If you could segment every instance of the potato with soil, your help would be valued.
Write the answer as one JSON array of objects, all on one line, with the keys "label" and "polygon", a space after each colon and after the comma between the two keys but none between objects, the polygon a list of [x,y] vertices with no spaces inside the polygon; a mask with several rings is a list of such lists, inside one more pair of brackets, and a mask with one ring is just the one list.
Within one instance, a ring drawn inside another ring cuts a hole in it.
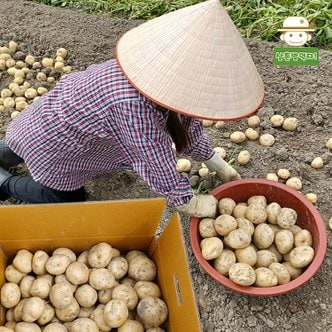
[{"label": "potato with soil", "polygon": [[88,283],[95,289],[98,290],[106,290],[106,289],[114,287],[116,285],[116,281],[112,273],[109,269],[103,268],[96,268],[91,270]]},{"label": "potato with soil", "polygon": [[88,263],[90,267],[99,268],[103,268],[107,266],[110,262],[112,258],[112,249],[111,245],[105,242],[100,242],[92,247],[89,251],[88,256]]},{"label": "potato with soil", "polygon": [[108,325],[109,326],[113,328],[117,328],[123,324],[128,318],[128,308],[125,302],[125,301],[118,299],[112,299],[112,300],[108,302],[105,306],[104,311],[104,317],[105,321]]},{"label": "potato with soil", "polygon": [[120,332],[144,332],[144,328],[142,324],[138,321],[137,320],[127,319],[118,329],[117,331]]},{"label": "potato with soil", "polygon": [[[113,257],[107,267],[113,274],[116,280],[118,280],[122,278],[127,274],[129,265],[128,266],[128,261],[123,257],[119,256],[119,257]],[[114,256],[114,252],[113,255]]]},{"label": "potato with soil", "polygon": [[22,249],[18,251],[15,256],[12,263],[14,267],[18,270],[23,273],[30,273],[32,270],[32,262],[33,254],[29,251],[25,249]]},{"label": "potato with soil", "polygon": [[275,286],[278,284],[278,280],[276,275],[275,275],[273,271],[272,271],[266,267],[258,267],[255,271],[256,277],[255,286],[262,287],[270,287]]},{"label": "potato with soil", "polygon": [[277,217],[279,214],[281,210],[281,207],[279,203],[275,202],[272,202],[268,204],[266,208],[267,216],[267,221],[272,224],[277,224]]},{"label": "potato with soil", "polygon": [[293,247],[294,243],[294,237],[293,233],[289,230],[283,229],[276,233],[275,238],[275,244],[278,250],[281,254],[285,254],[291,251]]},{"label": "potato with soil", "polygon": [[67,282],[59,282],[61,283],[57,283],[52,286],[50,291],[49,298],[52,304],[55,308],[63,309],[69,306],[73,298],[73,292],[70,286]]},{"label": "potato with soil", "polygon": [[307,245],[302,245],[295,247],[290,253],[290,261],[289,261],[292,266],[296,268],[303,268],[309,265],[312,261],[315,253],[313,248]]},{"label": "potato with soil", "polygon": [[74,295],[77,301],[81,307],[87,308],[92,307],[96,303],[98,299],[98,295],[96,290],[88,284],[83,284],[78,287]]},{"label": "potato with soil", "polygon": [[253,267],[246,263],[235,263],[230,267],[229,272],[229,278],[235,283],[244,286],[249,286],[254,284],[256,280],[256,276],[255,271]]},{"label": "potato with soil", "polygon": [[1,301],[1,303],[6,309],[14,307],[19,303],[21,296],[20,289],[18,285],[14,283],[9,282],[2,284],[0,295]]},{"label": "potato with soil", "polygon": [[220,255],[213,261],[213,265],[216,270],[220,273],[225,276],[228,276],[229,270],[232,265],[236,263],[236,256],[234,252],[232,250],[224,249]]},{"label": "potato with soil", "polygon": [[38,250],[33,254],[32,263],[32,270],[35,274],[40,275],[42,275],[46,273],[46,264],[49,258],[49,256],[46,252],[42,250]]},{"label": "potato with soil", "polygon": [[241,262],[246,263],[252,266],[254,266],[257,262],[257,253],[255,248],[251,245],[248,246],[248,247],[241,249],[236,249],[235,252],[236,258],[238,262]]},{"label": "potato with soil", "polygon": [[157,272],[157,267],[154,261],[147,257],[148,256],[142,256],[140,255],[136,257],[129,260],[128,261],[129,265],[128,270],[128,276],[138,281],[142,280],[143,281],[151,281],[155,279]]},{"label": "potato with soil", "polygon": [[201,241],[200,244],[202,255],[206,260],[211,260],[216,258],[222,253],[223,247],[223,243],[221,239],[217,237],[209,237],[211,238],[206,238]]},{"label": "potato with soil", "polygon": [[88,318],[77,318],[79,319],[75,319],[70,325],[70,332],[99,332],[99,329],[97,325],[92,319]]},{"label": "potato with soil", "polygon": [[145,324],[152,327],[157,327],[163,324],[167,320],[168,314],[168,309],[166,303],[162,299],[155,297],[146,297],[139,301],[137,308],[137,312],[138,316],[142,321]]},{"label": "potato with soil", "polygon": [[224,214],[231,215],[235,206],[236,206],[236,202],[231,198],[223,198],[219,200],[218,205],[218,210],[220,214]]},{"label": "potato with soil", "polygon": [[65,272],[65,274],[69,282],[74,285],[80,285],[85,283],[89,280],[89,276],[90,272],[89,268],[84,264],[83,263],[74,261],[75,262],[70,263]]},{"label": "potato with soil", "polygon": [[302,229],[300,230],[294,234],[294,245],[295,247],[303,245],[313,246],[313,241],[311,233],[306,229]]},{"label": "potato with soil", "polygon": [[199,231],[200,235],[202,238],[206,238],[210,237],[217,236],[217,233],[215,229],[214,224],[215,220],[211,218],[204,218],[200,220],[199,225]]},{"label": "potato with soil", "polygon": [[238,225],[236,220],[233,216],[226,214],[221,214],[223,215],[219,215],[214,221],[214,228],[217,233],[218,234],[222,236],[226,236],[232,231],[236,229]]},{"label": "potato with soil", "polygon": [[251,242],[251,236],[249,232],[242,228],[237,228],[229,233],[228,235],[224,237],[224,243],[228,246],[233,249],[239,249],[247,247]]},{"label": "potato with soil", "polygon": [[118,299],[123,300],[126,304],[129,310],[134,310],[138,302],[138,296],[135,290],[135,288],[129,285],[123,284],[121,284],[113,288],[112,293],[112,299]]},{"label": "potato with soil", "polygon": [[145,297],[149,296],[156,297],[161,297],[161,292],[160,287],[156,283],[148,281],[139,281],[135,283],[134,288],[138,296],[139,301],[140,300]]},{"label": "potato with soil", "polygon": [[22,310],[22,320],[26,322],[33,322],[40,318],[44,310],[45,306],[45,301],[42,299],[38,297],[30,297],[32,298],[27,298],[25,302],[24,303]]},{"label": "potato with soil", "polygon": [[285,207],[282,207],[278,215],[277,216],[277,225],[284,229],[288,229],[292,227],[296,223],[297,219],[297,213],[294,209]]},{"label": "potato with soil", "polygon": [[267,219],[267,214],[266,209],[262,204],[252,203],[254,204],[249,204],[246,210],[246,213],[245,218],[252,222],[254,224],[259,224],[265,222]]},{"label": "potato with soil", "polygon": [[61,254],[57,254],[55,255],[50,257],[47,261],[45,267],[47,272],[52,275],[59,275],[65,273],[66,270],[70,263],[70,258],[66,255]]},{"label": "potato with soil", "polygon": [[264,249],[257,251],[257,256],[256,267],[268,267],[272,262],[276,262],[278,261],[276,255],[272,252],[268,250]]},{"label": "potato with soil", "polygon": [[271,227],[267,224],[266,223],[262,223],[257,225],[254,231],[253,237],[253,241],[255,245],[258,249],[266,249],[271,246],[274,241],[275,236],[274,232]]},{"label": "potato with soil", "polygon": [[284,265],[280,263],[276,262],[272,262],[268,267],[276,276],[278,281],[278,285],[282,285],[288,283],[291,279],[288,271]]}]

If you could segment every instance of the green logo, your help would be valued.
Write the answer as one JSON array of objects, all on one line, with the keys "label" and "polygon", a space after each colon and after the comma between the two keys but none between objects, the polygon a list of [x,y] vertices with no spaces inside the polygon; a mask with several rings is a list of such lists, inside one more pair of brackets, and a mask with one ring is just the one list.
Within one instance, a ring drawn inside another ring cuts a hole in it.
[{"label": "green logo", "polygon": [[273,61],[274,65],[285,66],[311,66],[319,64],[319,52],[318,48],[304,47],[300,47],[312,39],[311,34],[309,34],[315,30],[309,25],[309,22],[303,17],[293,16],[295,17],[289,17],[284,20],[282,29],[277,30],[281,32],[280,39],[292,47],[280,47],[274,49],[274,59]]},{"label": "green logo", "polygon": [[319,64],[319,52],[318,48],[300,47],[294,47],[286,48],[284,47],[274,48],[274,62],[273,60],[274,65],[285,66],[311,66]]}]

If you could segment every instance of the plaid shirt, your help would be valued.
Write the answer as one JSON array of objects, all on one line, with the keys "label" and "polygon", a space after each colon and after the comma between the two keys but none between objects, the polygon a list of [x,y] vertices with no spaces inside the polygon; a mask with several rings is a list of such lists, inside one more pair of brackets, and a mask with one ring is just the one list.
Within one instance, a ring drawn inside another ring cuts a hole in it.
[{"label": "plaid shirt", "polygon": [[[6,135],[6,142],[13,151],[23,158],[34,180],[55,190],[68,191],[80,188],[90,179],[98,175],[109,173],[118,168],[134,171],[145,180],[152,190],[167,197],[169,205],[176,206],[187,203],[193,194],[189,184],[188,177],[176,171],[176,156],[172,148],[172,141],[166,129],[166,123],[168,112],[156,111],[154,104],[131,86],[114,59],[103,63],[90,66],[87,70],[63,76],[54,88],[22,112],[9,126]],[[201,120],[180,115],[181,119],[189,131],[190,147],[183,153],[198,161],[208,160],[213,154],[208,137],[204,135]]]}]

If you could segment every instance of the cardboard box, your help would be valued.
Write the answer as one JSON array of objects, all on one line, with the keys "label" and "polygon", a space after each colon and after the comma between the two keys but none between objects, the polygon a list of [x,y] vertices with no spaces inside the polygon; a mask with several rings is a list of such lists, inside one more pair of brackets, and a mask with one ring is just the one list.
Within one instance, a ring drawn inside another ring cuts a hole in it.
[{"label": "cardboard box", "polygon": [[[165,199],[142,199],[105,202],[91,202],[63,204],[0,206],[0,284],[5,283],[4,271],[9,262],[15,255],[18,250],[23,248],[34,251],[41,249],[50,253],[57,247],[67,247],[79,253],[102,241],[106,241],[123,252],[133,249],[139,249],[145,251],[156,262],[158,270],[158,283],[161,289],[163,298],[167,303],[169,311],[168,332],[200,331],[200,325],[185,252],[182,231],[178,214],[174,214],[166,228],[157,240],[154,235],[160,222],[165,206]],[[1,320],[2,326],[5,318],[5,310],[1,307]]]}]

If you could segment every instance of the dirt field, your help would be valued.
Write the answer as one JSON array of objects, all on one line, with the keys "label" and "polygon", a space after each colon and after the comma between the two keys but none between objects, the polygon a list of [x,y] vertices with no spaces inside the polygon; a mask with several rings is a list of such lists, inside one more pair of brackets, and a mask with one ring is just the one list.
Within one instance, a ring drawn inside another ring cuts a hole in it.
[{"label": "dirt field", "polygon": [[[332,136],[332,53],[320,49],[320,65],[311,67],[275,67],[272,63],[273,49],[277,44],[250,40],[246,42],[265,84],[266,96],[264,104],[258,113],[261,120],[259,132],[274,134],[276,141],[272,147],[263,147],[255,141],[247,141],[237,146],[229,140],[229,135],[235,130],[244,130],[248,127],[247,120],[226,123],[223,129],[211,127],[205,129],[214,146],[220,146],[226,149],[228,159],[235,150],[235,157],[240,150],[249,150],[253,158],[246,166],[235,165],[243,178],[258,177],[264,179],[267,173],[275,172],[280,168],[288,168],[292,175],[300,177],[303,184],[302,193],[315,193],[318,198],[316,206],[325,221],[329,239],[331,242],[331,233],[328,227],[328,221],[332,216],[332,165],[331,152],[324,146],[327,139]],[[332,289],[331,264],[332,252],[329,244],[325,260],[320,270],[311,281],[293,293],[277,297],[263,298],[250,297],[231,292],[215,282],[200,268],[191,250],[189,239],[189,217],[182,216],[183,227],[194,289],[200,314],[203,331],[237,331],[241,332],[260,331],[299,331],[306,332],[325,331],[332,332]],[[88,65],[112,58],[115,42],[124,32],[141,23],[140,21],[130,21],[86,14],[76,10],[49,7],[22,0],[0,0],[0,46],[6,45],[9,40],[16,40],[24,50],[36,56],[54,56],[57,47],[66,47],[69,51],[69,64],[76,70],[85,69]],[[106,200],[157,197],[136,174],[119,171],[106,177],[99,178],[87,184],[89,200]],[[280,114],[286,117],[295,117],[300,121],[297,130],[292,132],[272,127],[269,118],[274,114]],[[10,121],[10,111],[0,115],[0,136],[4,136],[7,125]],[[314,157],[323,157],[324,165],[321,169],[313,169],[310,164]],[[2,76],[0,80],[0,89],[4,88],[9,82]],[[208,189],[219,184],[213,179],[209,179]],[[167,217],[172,210],[166,210],[163,223],[167,223]],[[20,202],[8,201],[3,204],[15,204]]]}]

